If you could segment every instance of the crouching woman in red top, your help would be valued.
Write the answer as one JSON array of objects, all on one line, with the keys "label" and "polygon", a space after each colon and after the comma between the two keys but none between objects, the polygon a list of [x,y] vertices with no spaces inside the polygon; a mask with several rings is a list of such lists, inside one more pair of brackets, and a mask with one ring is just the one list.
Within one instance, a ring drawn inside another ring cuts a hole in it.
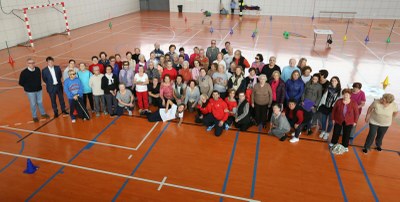
[{"label": "crouching woman in red top", "polygon": [[356,125],[358,118],[359,114],[358,107],[357,103],[355,101],[351,100],[351,96],[352,92],[350,89],[344,89],[342,92],[343,98],[339,99],[336,103],[332,111],[332,118],[334,125],[333,136],[330,145],[331,146],[338,143],[339,136],[343,128],[342,144],[345,148],[345,152],[349,151],[348,150],[349,140],[352,127]]}]

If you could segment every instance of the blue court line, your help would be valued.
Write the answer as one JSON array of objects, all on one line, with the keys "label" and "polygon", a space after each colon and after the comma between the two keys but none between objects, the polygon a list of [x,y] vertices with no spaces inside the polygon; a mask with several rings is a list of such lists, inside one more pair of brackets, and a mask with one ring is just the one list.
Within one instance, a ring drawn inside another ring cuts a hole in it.
[{"label": "blue court line", "polygon": [[[146,152],[137,165],[131,173],[130,176],[133,176],[144,161],[155,145],[163,134],[169,125],[170,123],[169,121],[168,123],[159,134],[157,137]],[[112,201],[114,202],[119,196],[126,186],[130,179],[126,179],[125,181],[116,194],[113,198]]]},{"label": "blue court line", "polygon": [[374,190],[374,189],[371,182],[370,181],[367,173],[360,158],[358,154],[358,152],[357,152],[355,147],[353,147],[353,150],[360,166],[364,175],[365,178],[372,193],[374,197],[375,201],[379,201],[378,197],[375,191]]},{"label": "blue court line", "polygon": [[342,194],[343,197],[345,202],[349,202],[348,201],[344,188],[341,178],[338,167],[337,166],[335,158],[329,147],[329,144],[328,147],[330,154],[335,170],[338,180]]},{"label": "blue court line", "polygon": [[[63,166],[55,173],[44,183],[28,197],[25,201],[29,201],[39,192],[49,183],[59,174],[62,174],[65,167],[66,166]],[[92,141],[96,141],[98,137],[104,133],[107,129],[117,121],[120,117],[118,115],[118,117],[113,119],[107,126],[94,137]],[[70,163],[76,158],[85,150],[88,148],[86,147],[92,143],[88,143],[88,144],[79,150],[67,163]]]},{"label": "blue court line", "polygon": [[[232,150],[230,159],[227,170],[223,186],[222,191],[222,193],[225,193],[228,182],[230,172],[233,161],[234,156],[235,152],[238,139],[239,135],[239,130],[238,132],[237,130],[235,139],[234,144]],[[223,197],[220,197],[220,202],[224,201],[223,200]]]},{"label": "blue court line", "polygon": [[358,135],[367,128],[369,127],[369,124],[365,124],[360,130],[355,133],[353,138],[350,142],[352,145],[353,143],[353,142]]},{"label": "blue court line", "polygon": [[[12,159],[7,165],[0,169],[0,173],[1,173],[14,163],[18,158],[19,157],[16,157]],[[0,132],[2,132],[14,135],[18,137],[20,140],[22,137],[21,135],[17,133],[12,131],[0,130]],[[24,141],[22,141],[21,150],[20,148],[19,154],[23,154],[22,153],[24,149]]]},{"label": "blue court line", "polygon": [[259,131],[257,139],[256,150],[254,165],[253,173],[252,184],[250,196],[250,198],[254,198],[255,189],[256,179],[258,163],[259,149],[260,144],[260,140],[261,134],[260,134],[262,126],[259,126]]}]

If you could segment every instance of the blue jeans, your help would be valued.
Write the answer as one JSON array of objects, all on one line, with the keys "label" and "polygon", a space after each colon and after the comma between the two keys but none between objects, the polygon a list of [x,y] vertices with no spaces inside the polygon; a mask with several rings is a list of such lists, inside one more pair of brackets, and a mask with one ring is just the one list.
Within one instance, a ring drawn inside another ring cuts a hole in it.
[{"label": "blue jeans", "polygon": [[[330,113],[327,115],[323,113],[321,113],[321,120],[322,128],[321,130],[326,132],[329,133],[330,133],[333,127],[332,114],[333,113]],[[327,123],[328,121],[328,126],[326,125]]]},{"label": "blue jeans", "polygon": [[39,109],[41,115],[47,114],[46,113],[43,106],[42,94],[42,90],[34,92],[25,92],[27,95],[30,103],[30,107],[32,115],[33,118],[37,118],[37,107],[38,105]]}]

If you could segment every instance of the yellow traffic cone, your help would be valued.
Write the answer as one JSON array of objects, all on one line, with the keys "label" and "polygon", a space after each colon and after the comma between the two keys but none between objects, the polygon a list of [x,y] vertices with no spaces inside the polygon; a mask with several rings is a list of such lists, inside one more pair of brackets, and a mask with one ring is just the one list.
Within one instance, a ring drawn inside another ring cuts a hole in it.
[{"label": "yellow traffic cone", "polygon": [[389,84],[389,79],[387,75],[385,79],[382,83],[384,91]]},{"label": "yellow traffic cone", "polygon": [[343,39],[343,41],[347,41],[347,36],[345,35]]}]

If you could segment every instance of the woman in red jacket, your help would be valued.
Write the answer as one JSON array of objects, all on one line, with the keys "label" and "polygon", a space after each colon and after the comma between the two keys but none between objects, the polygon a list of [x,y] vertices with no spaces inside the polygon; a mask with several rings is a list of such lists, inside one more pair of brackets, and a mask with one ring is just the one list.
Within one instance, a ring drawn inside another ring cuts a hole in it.
[{"label": "woman in red jacket", "polygon": [[338,143],[339,137],[343,127],[342,145],[345,147],[345,152],[348,152],[348,147],[350,135],[352,127],[356,125],[358,118],[359,114],[358,107],[357,103],[350,99],[352,93],[351,89],[343,89],[342,94],[343,98],[338,100],[334,106],[332,113],[332,118],[334,125],[333,136],[330,145],[331,146]]}]

